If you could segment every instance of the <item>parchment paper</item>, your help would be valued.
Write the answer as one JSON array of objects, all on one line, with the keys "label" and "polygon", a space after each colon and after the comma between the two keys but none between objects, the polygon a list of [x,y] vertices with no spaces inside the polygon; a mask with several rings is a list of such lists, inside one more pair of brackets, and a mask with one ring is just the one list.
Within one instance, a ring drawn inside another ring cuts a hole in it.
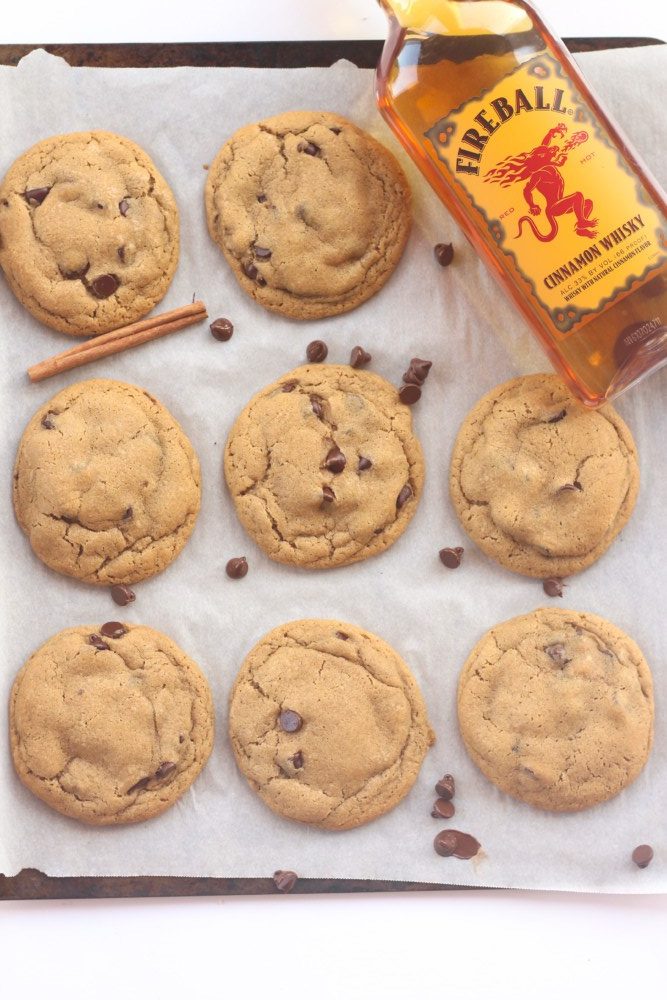
[{"label": "parchment paper", "polygon": [[[14,675],[33,650],[62,627],[122,618],[164,630],[204,668],[213,689],[218,721],[214,753],[203,774],[179,803],[158,820],[122,828],[89,828],[52,812],[20,785],[11,768],[4,710],[0,727],[0,870],[9,876],[30,865],[52,875],[130,875],[265,876],[290,867],[303,876],[399,879],[478,885],[608,891],[667,891],[667,646],[665,638],[665,371],[631,391],[618,403],[638,442],[643,479],[639,501],[629,525],[598,564],[570,581],[561,606],[600,613],[634,636],[653,668],[656,690],[656,746],[642,776],[615,800],[577,815],[550,815],[511,800],[482,777],[465,755],[456,725],[455,694],[458,673],[473,644],[493,624],[548,603],[539,582],[511,574],[489,561],[463,536],[447,498],[447,470],[453,438],[464,415],[483,392],[516,373],[545,370],[548,364],[438,200],[400,151],[373,106],[372,73],[342,62],[329,69],[71,69],[61,60],[36,51],[15,68],[0,68],[1,171],[40,137],[95,127],[126,134],[147,149],[171,184],[182,212],[182,259],[161,311],[202,297],[212,315],[232,318],[236,331],[228,344],[217,343],[204,325],[32,387],[24,369],[73,342],[34,321],[0,280],[2,530],[1,534],[0,702],[5,703]],[[427,457],[427,485],[419,511],[405,535],[385,554],[351,567],[311,573],[272,564],[243,533],[223,487],[221,461],[225,437],[236,415],[254,392],[305,359],[305,346],[316,337],[328,341],[331,362],[345,362],[357,342],[373,352],[373,369],[397,384],[411,355],[436,362],[413,417]],[[413,185],[416,223],[405,257],[388,285],[373,299],[348,315],[315,323],[298,323],[267,313],[242,294],[206,231],[203,207],[204,168],[222,143],[239,126],[283,111],[314,106],[344,114],[379,137],[401,157]],[[385,638],[406,658],[422,688],[438,738],[410,795],[390,814],[356,831],[322,832],[274,816],[250,790],[235,768],[226,735],[227,693],[246,652],[273,626],[298,617],[333,617],[355,622]],[[34,556],[13,518],[10,495],[11,468],[21,432],[33,411],[65,385],[88,377],[111,377],[142,385],[164,402],[191,437],[203,467],[203,506],[195,532],[183,553],[165,573],[136,587],[137,603],[120,611],[107,592],[51,573]],[[658,93],[664,89],[667,51],[649,48],[581,56],[583,68],[663,183],[666,177],[667,125]],[[486,856],[475,863],[439,858],[432,849],[433,836],[445,823],[430,818],[434,782],[447,770],[457,779],[455,826],[479,838]],[[443,568],[436,553],[441,546],[465,545],[464,564],[454,573]],[[223,573],[227,558],[246,553],[251,570],[244,580],[232,583]],[[642,841],[654,845],[655,861],[643,872],[631,865],[630,852]],[[432,247],[437,240],[455,243],[455,263],[444,271],[434,261]]]}]

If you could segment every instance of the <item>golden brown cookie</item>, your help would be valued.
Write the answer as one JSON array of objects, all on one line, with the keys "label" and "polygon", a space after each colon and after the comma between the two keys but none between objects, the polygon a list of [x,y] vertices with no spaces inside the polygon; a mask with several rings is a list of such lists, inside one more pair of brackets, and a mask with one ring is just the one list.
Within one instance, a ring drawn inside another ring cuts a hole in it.
[{"label": "golden brown cookie", "polygon": [[462,526],[485,553],[510,570],[532,577],[564,576],[577,573],[599,559],[630,517],[639,490],[639,469],[634,441],[626,424],[609,404],[595,411],[583,408],[555,374],[539,374],[519,377],[497,387],[482,398],[464,420],[455,442],[450,469],[450,496]]},{"label": "golden brown cookie", "polygon": [[422,491],[424,474],[422,450],[413,432],[410,408],[399,401],[396,388],[375,374],[339,365],[309,365],[297,368],[255,395],[236,421],[228,437],[225,453],[225,476],[240,520],[247,532],[273,560],[310,568],[326,568],[356,562],[383,551],[402,534],[415,512]]},{"label": "golden brown cookie", "polygon": [[200,504],[200,472],[198,459],[187,437],[169,412],[144,389],[114,381],[101,379],[72,384],[42,406],[28,424],[19,445],[14,472],[14,505],[16,516],[36,555],[53,570],[87,582],[102,585],[137,582],[163,570],[179,554],[193,530]]},{"label": "golden brown cookie", "polygon": [[266,308],[297,319],[315,319],[345,312],[361,304],[384,285],[401,258],[411,227],[411,195],[405,175],[393,155],[373,138],[341,116],[324,112],[294,111],[244,127],[233,135],[217,154],[208,173],[205,196],[209,232],[223,252],[243,290]]},{"label": "golden brown cookie", "polygon": [[188,789],[207,761],[213,745],[214,719],[212,700],[207,681],[195,663],[170,639],[149,627],[110,622],[100,626],[81,626],[60,631],[33,654],[17,675],[10,695],[10,742],[13,761],[19,778],[34,794],[62,814],[95,825],[123,824],[149,819],[165,811]]},{"label": "golden brown cookie", "polygon": [[651,673],[637,645],[615,625],[595,615],[559,609],[541,609],[494,626],[474,647],[461,672],[458,689],[458,713],[460,729],[468,754],[483,773],[504,792],[547,811],[572,811],[588,808],[616,795],[639,775],[651,751],[653,730],[653,698]]},{"label": "golden brown cookie", "polygon": [[96,131],[53,136],[38,143],[14,161],[0,186],[0,265],[14,294],[36,318],[56,330],[79,337],[99,334],[133,322],[148,313],[165,295],[179,260],[179,229],[178,210],[171,191],[146,153],[130,140],[108,132]]},{"label": "golden brown cookie", "polygon": [[271,631],[248,654],[237,677],[230,699],[229,734],[238,766],[250,784],[270,808],[282,816],[324,828],[342,830],[364,824],[393,808],[410,790],[434,737],[417,683],[399,655],[379,637],[342,621],[305,620],[288,623]]}]

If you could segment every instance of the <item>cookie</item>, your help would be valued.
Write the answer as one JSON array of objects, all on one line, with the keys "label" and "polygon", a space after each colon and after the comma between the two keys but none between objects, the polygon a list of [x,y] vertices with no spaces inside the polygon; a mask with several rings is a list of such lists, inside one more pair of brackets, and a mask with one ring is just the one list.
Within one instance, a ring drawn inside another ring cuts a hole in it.
[{"label": "cookie", "polygon": [[57,633],[30,657],[15,679],[10,697],[10,746],[16,772],[25,786],[52,808],[65,815],[95,825],[125,824],[149,819],[163,813],[188,789],[207,761],[213,745],[214,717],[211,694],[206,679],[196,664],[169,638],[145,626],[109,622],[103,625],[73,627]]},{"label": "cookie", "polygon": [[400,656],[378,636],[341,621],[305,620],[288,623],[272,630],[248,654],[237,677],[230,699],[229,736],[239,769],[266,804],[279,815],[326,829],[341,830],[359,826],[394,808],[410,790],[434,737],[418,685]]},{"label": "cookie", "polygon": [[555,375],[541,374],[518,377],[497,387],[482,398],[464,420],[455,442],[450,469],[450,496],[463,528],[485,553],[511,571],[534,577],[560,577],[577,573],[596,561],[604,553],[631,515],[639,490],[639,472],[636,448],[628,427],[609,404],[597,410],[584,409]]},{"label": "cookie", "polygon": [[219,245],[242,289],[265,308],[296,319],[316,319],[349,311],[368,299],[386,283],[402,256],[411,227],[411,194],[405,175],[393,155],[376,140],[344,118],[327,112],[299,111],[280,115],[239,129],[220,149],[209,169],[205,193],[207,220],[211,238]]},{"label": "cookie", "polygon": [[36,555],[54,571],[97,585],[130,584],[152,576],[169,565],[182,549],[193,530],[200,504],[200,472],[198,459],[187,437],[169,412],[144,389],[119,382],[101,379],[72,384],[40,408],[29,422],[19,445],[14,472],[14,505],[16,516]]},{"label": "cookie", "polygon": [[104,333],[142,318],[163,298],[174,274],[179,256],[179,214],[171,191],[146,153],[130,140],[104,131],[63,134],[42,141],[17,158],[0,185],[0,265],[15,296],[38,320],[57,330],[77,337]]},{"label": "cookie", "polygon": [[225,477],[240,520],[250,537],[275,561],[311,568],[325,568],[353,563],[383,551],[401,535],[414,515],[423,487],[424,469],[421,447],[413,432],[410,408],[399,401],[397,390],[378,375],[338,365],[306,365],[290,372],[254,396],[232,427],[225,449]]},{"label": "cookie", "polygon": [[653,728],[653,698],[651,673],[637,645],[617,627],[596,615],[559,609],[541,609],[494,626],[476,645],[464,665],[458,684],[458,715],[461,734],[470,757],[488,779],[509,795],[542,809],[557,812],[581,810],[613,798],[639,775],[651,751]]}]

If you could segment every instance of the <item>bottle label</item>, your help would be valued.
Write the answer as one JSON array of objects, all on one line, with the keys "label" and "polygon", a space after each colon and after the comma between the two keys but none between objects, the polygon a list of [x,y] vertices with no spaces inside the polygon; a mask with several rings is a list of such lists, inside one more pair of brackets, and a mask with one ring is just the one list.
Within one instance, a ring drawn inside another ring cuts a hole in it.
[{"label": "bottle label", "polygon": [[425,133],[436,155],[463,190],[475,212],[479,213],[501,252],[513,259],[515,268],[542,309],[548,326],[557,338],[563,338],[650,279],[667,258],[667,226],[651,197],[621,156],[602,124],[570,81],[557,60],[546,52],[520,66],[490,89],[439,120]]}]

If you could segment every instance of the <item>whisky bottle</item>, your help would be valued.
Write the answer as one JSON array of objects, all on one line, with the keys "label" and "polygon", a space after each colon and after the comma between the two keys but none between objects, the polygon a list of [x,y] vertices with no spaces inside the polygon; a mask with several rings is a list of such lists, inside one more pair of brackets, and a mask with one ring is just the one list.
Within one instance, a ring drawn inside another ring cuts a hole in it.
[{"label": "whisky bottle", "polygon": [[667,203],[655,180],[600,105],[568,52],[526,0],[379,0],[389,16],[389,34],[376,73],[376,97],[383,116],[530,325],[559,373],[587,406],[600,406],[667,362]]}]

